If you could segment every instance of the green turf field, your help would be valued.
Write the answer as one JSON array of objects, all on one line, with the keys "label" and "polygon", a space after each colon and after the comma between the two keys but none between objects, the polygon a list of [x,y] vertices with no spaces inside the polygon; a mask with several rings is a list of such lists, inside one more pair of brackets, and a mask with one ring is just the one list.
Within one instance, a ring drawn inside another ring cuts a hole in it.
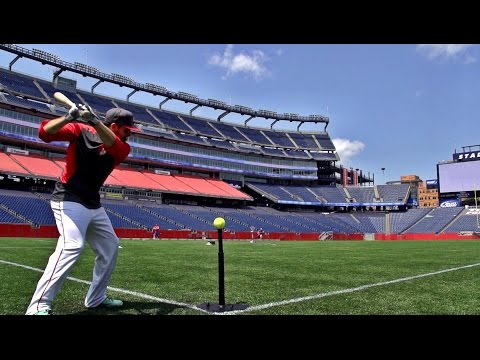
[{"label": "green turf field", "polygon": [[[333,314],[480,314],[480,241],[350,241],[300,242],[258,241],[255,245],[245,241],[224,241],[225,273],[225,299],[227,304],[246,304],[250,308],[234,314],[290,314]],[[93,253],[88,246],[55,300],[53,309],[56,314],[81,315],[85,314],[118,315],[212,315],[196,307],[207,302],[218,303],[218,245],[206,246],[206,241],[194,240],[122,240],[117,266],[111,281],[109,295],[124,300],[124,307],[120,310],[86,310],[83,305],[93,267]],[[2,282],[0,289],[0,314],[17,315],[24,314],[39,278],[56,244],[56,239],[22,239],[0,238],[0,275]]]}]

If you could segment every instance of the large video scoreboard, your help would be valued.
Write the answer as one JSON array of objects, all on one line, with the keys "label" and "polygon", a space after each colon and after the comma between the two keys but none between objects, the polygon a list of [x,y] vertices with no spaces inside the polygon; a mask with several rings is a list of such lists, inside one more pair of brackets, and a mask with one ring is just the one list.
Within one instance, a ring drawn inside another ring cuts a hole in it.
[{"label": "large video scoreboard", "polygon": [[457,153],[453,154],[453,161],[440,163],[437,164],[437,174],[439,190],[439,202],[441,207],[459,206],[470,205],[474,205],[476,191],[480,195],[480,151],[471,151],[469,152]]}]

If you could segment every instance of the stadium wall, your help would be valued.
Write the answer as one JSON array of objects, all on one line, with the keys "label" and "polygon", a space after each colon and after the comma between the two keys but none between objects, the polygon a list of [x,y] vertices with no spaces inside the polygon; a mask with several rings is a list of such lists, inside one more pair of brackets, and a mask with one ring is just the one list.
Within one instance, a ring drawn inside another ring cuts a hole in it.
[{"label": "stadium wall", "polygon": [[425,240],[435,241],[442,240],[476,240],[480,239],[480,236],[474,233],[470,234],[450,233],[442,233],[438,234],[434,233],[420,233],[398,234],[388,234],[377,233],[375,236],[375,240],[383,240],[387,241],[394,240],[414,240],[412,241]]},{"label": "stadium wall", "polygon": [[[29,225],[19,224],[21,225],[13,224],[0,224],[0,237],[18,237],[41,238],[57,238],[59,234],[56,226],[41,226],[38,228],[34,228]],[[121,238],[147,238],[151,237],[151,233],[145,230],[139,229],[115,229],[117,236]]]},{"label": "stadium wall", "polygon": [[[439,234],[431,233],[401,234],[389,234],[375,233],[373,240],[379,241],[414,240],[412,241],[425,240],[433,241],[442,240],[476,240],[480,239],[480,235],[475,233],[443,233]],[[53,238],[57,238],[59,234],[56,226],[42,226],[38,228],[34,228],[29,225],[17,224],[0,224],[0,237]],[[217,231],[206,231],[206,232],[187,230],[161,230],[159,236],[162,239],[217,239]],[[298,241],[319,241],[319,233],[296,233],[268,232],[263,235],[263,240]],[[152,232],[141,229],[122,229],[118,228],[114,230],[119,238],[143,239],[152,237]],[[252,232],[233,232],[225,231],[223,235],[223,240],[252,240]],[[364,233],[354,233],[350,234],[342,233],[334,233],[331,240],[367,240]]]}]

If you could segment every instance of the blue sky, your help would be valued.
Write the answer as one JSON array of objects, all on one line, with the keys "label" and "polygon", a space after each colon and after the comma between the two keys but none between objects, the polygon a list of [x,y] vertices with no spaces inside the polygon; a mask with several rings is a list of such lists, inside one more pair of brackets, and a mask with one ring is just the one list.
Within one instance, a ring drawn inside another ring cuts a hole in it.
[{"label": "blue sky", "polygon": [[[451,160],[454,150],[461,151],[462,146],[480,144],[476,131],[480,117],[480,89],[479,46],[463,45],[367,44],[343,45],[301,44],[259,44],[105,45],[17,44],[28,49],[39,49],[55,54],[68,63],[79,62],[95,67],[102,72],[122,74],[140,83],[154,83],[176,92],[183,91],[205,99],[211,98],[252,108],[287,113],[326,115],[331,119],[327,129],[339,152],[344,166],[358,168],[375,175],[377,184],[399,179],[401,175],[418,175],[423,180],[436,178],[436,163],[443,160]],[[15,62],[14,70],[51,80],[54,68],[25,59]],[[126,98],[131,89],[101,83],[94,91],[116,97]],[[136,93],[129,99],[134,102],[157,106],[163,98],[147,94]],[[96,81],[71,73],[63,73],[62,76],[77,79],[79,89],[89,89]],[[168,101],[163,108],[187,113],[194,106],[177,101]],[[202,107],[194,111],[196,115],[215,119],[221,112]],[[0,50],[0,66],[6,68],[15,55]],[[270,127],[270,120],[254,119],[247,124],[254,126]],[[296,129],[297,124],[281,121],[273,127],[279,129]],[[242,122],[247,118],[231,113],[222,120],[232,122]],[[307,131],[323,130],[323,124],[304,124],[301,129]]]}]

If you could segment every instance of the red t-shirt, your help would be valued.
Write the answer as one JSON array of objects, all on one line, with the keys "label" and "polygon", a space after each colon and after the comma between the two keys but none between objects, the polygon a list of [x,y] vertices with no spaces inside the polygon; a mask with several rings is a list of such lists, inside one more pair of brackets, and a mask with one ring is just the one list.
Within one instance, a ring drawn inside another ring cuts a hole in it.
[{"label": "red t-shirt", "polygon": [[59,201],[71,201],[81,203],[87,208],[94,209],[101,207],[99,191],[101,187],[114,168],[124,160],[128,155],[130,151],[130,145],[117,137],[113,145],[109,147],[104,144],[94,128],[88,125],[80,123],[68,123],[55,134],[49,134],[45,132],[44,127],[49,120],[45,120],[40,124],[39,133],[39,138],[46,142],[57,141],[69,141],[70,143],[67,148],[66,167],[55,187],[52,198],[52,200]]}]

